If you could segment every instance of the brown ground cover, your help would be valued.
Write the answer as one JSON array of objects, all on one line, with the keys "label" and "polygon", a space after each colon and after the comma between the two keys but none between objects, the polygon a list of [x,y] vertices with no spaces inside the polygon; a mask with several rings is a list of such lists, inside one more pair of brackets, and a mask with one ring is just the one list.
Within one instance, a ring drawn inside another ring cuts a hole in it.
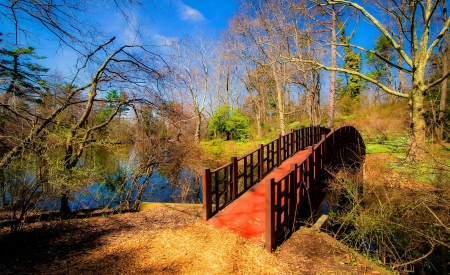
[{"label": "brown ground cover", "polygon": [[292,235],[275,253],[269,254],[262,247],[252,243],[225,229],[217,229],[202,222],[200,218],[201,206],[166,206],[136,213],[106,214],[95,217],[80,217],[69,220],[32,223],[24,232],[11,237],[7,233],[7,228],[1,229],[0,242],[0,274],[185,274],[379,274],[357,259],[346,249],[330,241],[324,233],[319,233],[306,229],[302,229]]}]

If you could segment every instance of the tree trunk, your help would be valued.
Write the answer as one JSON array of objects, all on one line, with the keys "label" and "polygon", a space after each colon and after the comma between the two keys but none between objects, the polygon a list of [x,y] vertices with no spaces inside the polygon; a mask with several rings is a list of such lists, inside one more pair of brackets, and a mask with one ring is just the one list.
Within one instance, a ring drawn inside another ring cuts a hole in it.
[{"label": "tree trunk", "polygon": [[319,85],[320,81],[318,73],[314,71],[310,71],[310,75],[312,87],[311,86],[312,104],[312,121],[311,125],[314,126],[320,126],[321,117],[320,116],[320,89]]},{"label": "tree trunk", "polygon": [[228,105],[229,105],[229,77],[230,73],[229,71],[229,67],[227,67],[226,83],[225,96],[225,104]]},{"label": "tree trunk", "polygon": [[[328,108],[328,112],[327,127],[332,129],[334,126],[335,100],[336,86],[336,71],[330,71],[330,84]],[[337,53],[337,49],[336,45],[337,41],[336,26],[336,13],[333,5],[331,11],[332,19],[331,42],[332,43],[331,48],[331,67],[335,68],[337,65],[336,59]]]},{"label": "tree trunk", "polygon": [[[444,126],[445,122],[444,119],[446,107],[447,96],[448,82],[448,78],[447,78],[442,82],[441,87],[441,93],[439,109],[437,124],[436,134],[437,140],[438,142],[442,142],[444,139]],[[447,72],[448,70],[449,54],[450,54],[449,50],[449,46],[446,42],[445,47],[442,63],[442,69],[443,73]]]},{"label": "tree trunk", "polygon": [[198,113],[197,116],[198,116],[197,120],[195,136],[194,136],[196,144],[197,143],[201,142],[200,141],[201,122],[201,113]]},{"label": "tree trunk", "polygon": [[60,208],[60,212],[63,214],[70,214],[71,212],[71,210],[69,204],[69,196],[66,191],[63,191],[63,194],[61,195],[60,202],[61,203]]},{"label": "tree trunk", "polygon": [[261,118],[261,107],[259,106],[257,106],[256,118],[257,128],[257,134],[258,138],[261,138],[262,137],[262,133]]},{"label": "tree trunk", "polygon": [[6,191],[5,184],[6,180],[4,172],[4,169],[0,169],[0,185],[1,203],[0,207],[6,207]]},{"label": "tree trunk", "polygon": [[284,106],[283,94],[281,84],[279,79],[278,76],[276,68],[276,63],[272,62],[271,66],[276,88],[277,94],[277,105],[278,109],[280,126],[281,134],[284,135],[286,134],[285,127]]},{"label": "tree trunk", "polygon": [[424,97],[425,90],[423,86],[416,83],[413,83],[414,87],[410,94],[410,102],[409,100],[411,121],[410,128],[410,146],[408,156],[411,160],[421,160],[425,158],[426,140],[426,124],[424,114],[425,113],[424,106]]},{"label": "tree trunk", "polygon": [[[406,80],[405,75],[403,70],[398,70],[398,73],[401,91],[403,93],[408,93],[407,83]],[[397,63],[399,67],[403,67],[403,58],[400,56],[398,56],[397,61],[398,59]],[[403,37],[401,34],[399,37],[399,44],[402,45],[404,44]],[[402,23],[398,24],[398,33],[402,34],[402,29],[401,24]]]}]

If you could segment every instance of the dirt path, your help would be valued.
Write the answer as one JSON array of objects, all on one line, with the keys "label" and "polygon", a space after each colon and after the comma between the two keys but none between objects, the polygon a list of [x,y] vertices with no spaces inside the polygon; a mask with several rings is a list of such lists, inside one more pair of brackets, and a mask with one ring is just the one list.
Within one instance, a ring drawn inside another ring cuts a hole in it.
[{"label": "dirt path", "polygon": [[201,222],[200,216],[201,208],[197,206],[187,207],[162,207],[135,213],[130,213],[49,223],[42,222],[34,224],[23,233],[12,238],[5,234],[5,229],[0,236],[0,274],[7,274],[143,274],[365,274],[375,274],[361,265],[339,247],[335,247],[312,232],[293,235],[276,253],[269,254],[263,248],[224,229],[217,229]]}]

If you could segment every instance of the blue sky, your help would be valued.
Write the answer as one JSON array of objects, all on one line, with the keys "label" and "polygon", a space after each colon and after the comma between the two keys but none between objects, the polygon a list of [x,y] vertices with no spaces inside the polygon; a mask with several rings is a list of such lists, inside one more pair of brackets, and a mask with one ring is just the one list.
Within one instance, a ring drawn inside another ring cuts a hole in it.
[{"label": "blue sky", "polygon": [[202,31],[214,37],[218,37],[221,31],[227,27],[228,21],[238,8],[237,0],[189,0],[182,1],[180,0],[164,0],[160,5],[162,8],[161,12],[154,16],[155,24],[154,29],[155,33],[165,36],[179,36],[185,34],[195,35]]},{"label": "blue sky", "polygon": [[[237,0],[217,0],[213,1],[205,0],[164,0],[156,2],[158,7],[150,5],[143,9],[135,10],[129,24],[125,20],[118,12],[111,12],[107,9],[96,13],[97,20],[105,32],[111,36],[116,36],[118,44],[164,44],[167,38],[170,40],[179,37],[183,37],[187,35],[194,37],[201,35],[215,39],[219,38],[221,32],[227,28],[228,21],[237,10],[238,6]],[[77,56],[72,50],[59,47],[58,43],[51,41],[44,41],[39,45],[35,45],[38,54],[46,56],[47,60],[42,60],[41,65],[64,72],[70,71],[74,64]],[[144,34],[142,40],[136,37],[135,33],[137,22],[145,23],[140,27],[139,31]]]},{"label": "blue sky", "polygon": [[[137,22],[144,23],[140,29],[147,41],[140,41],[145,43],[156,42],[161,39],[168,38],[182,37],[186,35],[190,35],[195,36],[202,33],[217,39],[220,34],[227,26],[228,19],[236,12],[238,5],[236,0],[217,0],[213,1],[203,0],[163,0],[157,2],[156,6],[150,3],[145,9],[134,10],[133,13],[132,25]],[[133,27],[126,24],[125,20],[117,13],[102,13],[100,16],[100,21],[104,29],[111,34],[119,38],[121,43],[128,44],[133,41]],[[106,20],[101,19],[106,18]]]},{"label": "blue sky", "polygon": [[[217,39],[227,27],[228,21],[238,10],[238,0],[156,0],[152,1],[148,0],[148,5],[143,9],[132,9],[129,25],[118,11],[107,7],[97,7],[94,16],[87,15],[92,21],[97,21],[101,29],[111,37],[116,35],[118,44],[160,44],[178,37],[189,35],[195,39],[199,37]],[[35,32],[41,34],[41,41],[28,41],[31,45],[36,47],[36,52],[40,55],[46,56],[47,59],[39,61],[42,65],[53,70],[70,73],[71,68],[73,69],[77,56],[72,50],[62,47],[53,39],[48,39],[48,32],[36,26]],[[352,42],[370,48],[373,40],[377,33],[372,27],[371,31],[362,20],[359,24],[360,30],[356,34]],[[136,37],[135,33],[137,25],[141,26],[139,30],[143,34],[142,38]],[[11,27],[5,24],[0,29],[3,33],[7,33],[7,29]]]},{"label": "blue sky", "polygon": [[[116,42],[121,45],[130,44],[161,44],[165,41],[183,37],[187,35],[195,38],[201,35],[205,38],[218,39],[221,32],[227,28],[228,21],[238,9],[238,0],[231,0],[143,0],[146,4],[144,8],[135,7],[130,10],[128,23],[119,11],[107,6],[108,2],[102,2],[103,6],[91,7],[91,12],[79,16],[98,23],[100,29],[110,37],[116,36]],[[77,54],[72,50],[60,45],[55,37],[47,30],[38,24],[26,26],[38,37],[20,39],[22,46],[32,46],[36,48],[36,54],[48,57],[38,62],[51,70],[56,70],[69,74],[77,59]],[[0,32],[4,34],[4,40],[8,36],[11,41],[14,36],[14,27],[10,21],[0,19]],[[138,25],[142,37],[135,36]]]}]

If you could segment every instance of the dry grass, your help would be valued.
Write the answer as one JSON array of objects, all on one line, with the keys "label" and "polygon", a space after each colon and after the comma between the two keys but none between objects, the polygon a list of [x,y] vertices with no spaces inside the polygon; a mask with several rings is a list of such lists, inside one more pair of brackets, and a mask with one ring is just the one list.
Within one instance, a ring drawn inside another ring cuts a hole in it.
[{"label": "dry grass", "polygon": [[364,138],[366,143],[376,143],[401,136],[407,136],[409,123],[409,117],[406,102],[399,102],[388,104],[363,106],[359,107],[351,116],[345,117],[336,117],[336,127],[347,125],[351,125],[357,128]]},{"label": "dry grass", "polygon": [[[440,179],[438,174],[441,173],[441,177],[445,178],[449,171],[448,167],[439,170],[438,159],[435,161],[431,160],[421,164],[405,162],[404,159],[399,159],[397,155],[386,153],[378,153],[376,154],[367,154],[365,161],[366,166],[365,169],[366,179],[368,179],[367,183],[373,186],[380,186],[394,188],[404,188],[413,191],[431,191],[437,189],[436,180]],[[448,159],[450,154],[447,153],[445,158]]]},{"label": "dry grass", "polygon": [[318,232],[308,228],[302,227],[299,231],[295,232],[281,247],[276,253],[278,257],[288,264],[287,274],[315,274],[319,275],[330,274],[389,274],[387,271],[377,266],[352,250],[347,248],[343,245],[325,233]]}]

